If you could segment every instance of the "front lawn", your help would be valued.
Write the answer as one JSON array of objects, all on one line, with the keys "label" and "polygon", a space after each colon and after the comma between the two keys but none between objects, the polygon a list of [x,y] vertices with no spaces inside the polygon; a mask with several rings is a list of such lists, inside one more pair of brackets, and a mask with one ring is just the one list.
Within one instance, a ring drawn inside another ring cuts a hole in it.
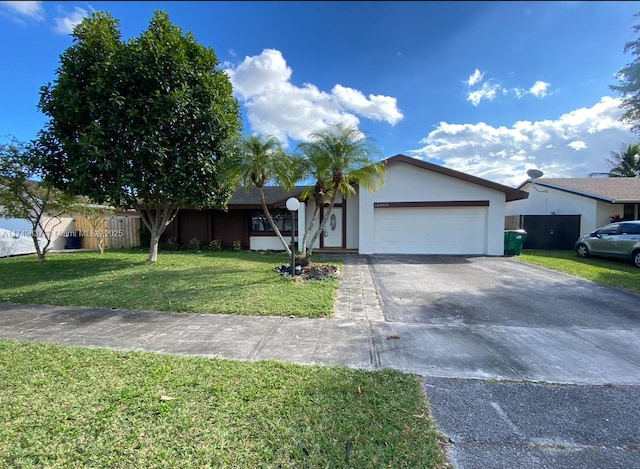
[{"label": "front lawn", "polygon": [[0,259],[0,301],[20,303],[49,304],[63,306],[85,306],[166,311],[255,315],[293,315],[299,317],[322,317],[331,315],[335,293],[340,280],[301,281],[282,276],[272,270],[277,266],[288,263],[290,259],[284,254],[264,254],[253,252],[195,252],[160,253],[156,264],[147,264],[145,250],[110,250],[101,255],[97,252],[77,252],[49,254],[45,263],[39,264],[35,255]]},{"label": "front lawn", "polygon": [[418,376],[392,371],[360,371],[335,367],[312,367],[271,362],[246,362],[91,349],[0,340],[0,466],[28,468],[114,467],[175,468],[250,468],[283,467],[312,468],[445,467],[445,461]]},{"label": "front lawn", "polygon": [[522,261],[581,277],[596,282],[640,293],[640,270],[628,261],[599,258],[580,258],[572,251],[558,251],[524,250],[518,258]]}]

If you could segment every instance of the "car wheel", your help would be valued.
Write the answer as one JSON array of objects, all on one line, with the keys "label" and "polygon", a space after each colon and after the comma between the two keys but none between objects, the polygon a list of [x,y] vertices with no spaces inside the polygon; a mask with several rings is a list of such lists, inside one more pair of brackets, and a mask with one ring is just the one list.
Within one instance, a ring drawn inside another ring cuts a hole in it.
[{"label": "car wheel", "polygon": [[640,250],[635,250],[632,255],[632,259],[636,267],[640,268]]},{"label": "car wheel", "polygon": [[589,251],[588,247],[584,244],[579,244],[576,248],[576,253],[579,257],[584,258],[589,257]]}]

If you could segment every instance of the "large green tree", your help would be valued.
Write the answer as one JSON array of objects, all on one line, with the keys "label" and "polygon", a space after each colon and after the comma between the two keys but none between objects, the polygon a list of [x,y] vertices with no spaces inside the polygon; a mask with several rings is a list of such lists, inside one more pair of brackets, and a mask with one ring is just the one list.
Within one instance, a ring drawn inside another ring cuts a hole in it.
[{"label": "large green tree", "polygon": [[156,10],[147,29],[138,37],[121,41],[118,21],[108,13],[96,12],[76,26],[72,35],[74,43],[61,56],[55,82],[42,87],[39,107],[50,119],[38,140],[47,155],[44,166],[46,178],[60,188],[74,194],[86,196],[97,203],[136,209],[151,236],[149,262],[156,262],[159,237],[183,206],[224,208],[233,189],[231,181],[219,167],[226,156],[224,142],[241,130],[239,106],[226,73],[221,69],[214,50],[198,43],[191,33],[183,34],[180,28],[171,23],[166,13]]},{"label": "large green tree", "polygon": [[283,237],[268,208],[263,187],[273,184],[279,185],[286,190],[292,189],[296,181],[302,178],[302,172],[299,160],[285,152],[280,143],[275,137],[263,135],[248,135],[248,136],[231,139],[227,144],[232,157],[229,161],[232,166],[231,170],[239,180],[241,185],[248,190],[255,188],[259,191],[262,209],[270,225],[287,253],[291,256],[291,250],[288,243]]},{"label": "large green tree", "polygon": [[44,262],[53,237],[57,235],[55,228],[61,224],[61,216],[73,214],[76,206],[76,198],[54,188],[50,183],[41,181],[41,155],[38,150],[38,146],[31,143],[27,144],[13,139],[11,143],[0,145],[0,208],[4,217],[25,219],[31,224],[31,236],[39,261]]},{"label": "large green tree", "polygon": [[[617,77],[618,83],[610,86],[612,90],[617,92],[622,98],[620,106],[624,111],[623,115],[621,120],[631,125],[633,131],[640,132],[640,37],[626,43],[624,49],[625,54],[629,52],[635,57],[633,61],[625,66],[618,72]],[[636,24],[633,27],[634,34],[640,32],[640,24]],[[640,13],[636,13],[633,18],[640,18]]]},{"label": "large green tree", "polygon": [[612,167],[608,174],[611,177],[636,177],[640,176],[640,143],[625,145],[622,146],[619,152],[611,152],[611,156],[609,158],[605,158]]},{"label": "large green tree", "polygon": [[[300,143],[298,147],[306,162],[307,174],[314,180],[314,184],[304,195],[313,198],[315,202],[314,213],[305,233],[302,253],[303,257],[310,257],[315,243],[327,224],[339,194],[346,198],[355,194],[357,185],[362,189],[374,191],[384,183],[385,168],[383,163],[376,160],[381,154],[374,141],[365,135],[354,126],[336,123],[311,134],[309,141]],[[324,215],[320,223],[320,213],[326,205]]]}]

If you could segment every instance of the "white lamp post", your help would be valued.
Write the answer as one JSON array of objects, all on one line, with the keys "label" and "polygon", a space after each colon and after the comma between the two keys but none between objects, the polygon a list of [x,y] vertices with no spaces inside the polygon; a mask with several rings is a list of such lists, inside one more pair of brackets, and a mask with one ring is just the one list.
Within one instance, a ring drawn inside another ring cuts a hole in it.
[{"label": "white lamp post", "polygon": [[295,278],[295,251],[296,253],[295,244],[295,213],[299,208],[300,204],[297,198],[291,197],[286,201],[286,205],[287,209],[291,212],[292,219],[291,226],[291,274],[292,278]]}]

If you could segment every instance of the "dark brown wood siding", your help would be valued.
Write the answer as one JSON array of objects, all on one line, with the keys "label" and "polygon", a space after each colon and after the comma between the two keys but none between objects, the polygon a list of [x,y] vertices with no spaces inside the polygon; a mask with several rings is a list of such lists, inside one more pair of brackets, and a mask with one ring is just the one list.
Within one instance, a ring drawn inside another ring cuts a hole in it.
[{"label": "dark brown wood siding", "polygon": [[211,210],[210,218],[212,222],[212,239],[221,239],[222,249],[233,249],[233,241],[240,240],[244,249],[249,249],[250,240],[249,237],[249,210],[230,210],[226,212],[215,210]]},{"label": "dark brown wood siding", "polygon": [[249,249],[249,210],[231,210],[227,212],[210,209],[197,210],[193,209],[181,209],[175,219],[168,226],[161,237],[161,241],[165,242],[172,237],[176,238],[180,246],[187,246],[190,240],[194,238],[199,239],[202,249],[215,239],[221,240],[223,249],[233,249],[233,241],[240,240],[244,249]]},{"label": "dark brown wood siding", "polygon": [[211,232],[209,210],[203,210],[183,209],[178,212],[177,235],[177,239],[180,246],[187,246],[192,238],[197,238],[200,242],[203,247],[211,241]]}]

